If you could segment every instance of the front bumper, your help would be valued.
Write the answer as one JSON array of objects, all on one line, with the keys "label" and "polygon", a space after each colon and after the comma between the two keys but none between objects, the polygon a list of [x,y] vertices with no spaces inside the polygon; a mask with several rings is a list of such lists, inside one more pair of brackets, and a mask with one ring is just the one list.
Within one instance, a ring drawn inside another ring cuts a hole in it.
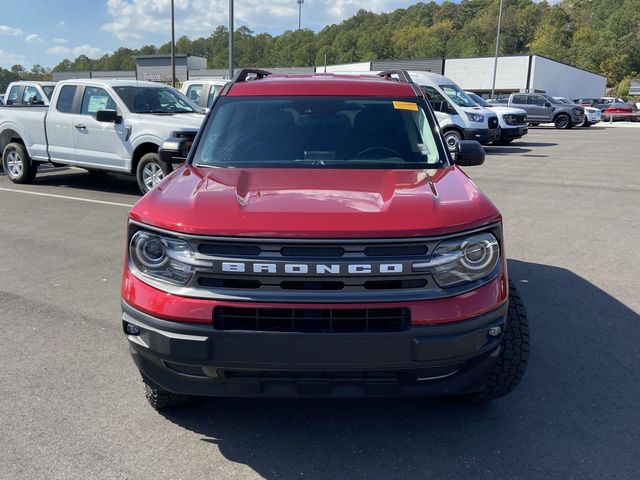
[{"label": "front bumper", "polygon": [[499,139],[501,134],[501,128],[496,128],[494,129],[464,129],[464,140],[475,140],[482,144],[487,144]]},{"label": "front bumper", "polygon": [[[310,333],[231,331],[214,330],[213,324],[182,323],[162,320],[140,311],[123,302],[123,326],[129,342],[130,352],[143,377],[164,389],[179,394],[210,396],[241,396],[286,397],[307,396],[330,397],[445,395],[475,392],[482,389],[499,352],[506,319],[506,303],[493,311],[464,321],[444,325],[414,326],[404,331],[380,333]],[[127,323],[136,326],[140,332],[135,335],[127,334]],[[502,327],[496,337],[489,334],[491,327]]]},{"label": "front bumper", "polygon": [[585,120],[585,115],[577,115],[571,114],[571,118],[572,124],[573,126],[577,126],[583,124]]},{"label": "front bumper", "polygon": [[528,125],[523,126],[509,127],[505,128],[501,128],[501,138],[506,139],[515,139],[520,138],[528,133]]}]

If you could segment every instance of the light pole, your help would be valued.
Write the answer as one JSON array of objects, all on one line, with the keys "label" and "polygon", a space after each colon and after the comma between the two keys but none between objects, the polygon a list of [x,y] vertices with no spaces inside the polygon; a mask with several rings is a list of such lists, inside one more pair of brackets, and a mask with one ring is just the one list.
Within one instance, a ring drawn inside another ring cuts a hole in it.
[{"label": "light pole", "polygon": [[301,11],[304,0],[297,0],[297,1],[299,8],[298,30],[302,29],[301,28]]},{"label": "light pole", "polygon": [[496,81],[497,63],[499,51],[499,43],[500,37],[501,23],[503,4],[503,0],[500,0],[499,13],[497,30],[496,41],[496,45],[494,61],[493,78],[491,95],[491,99],[494,100],[495,98],[495,87]]},{"label": "light pole", "polygon": [[171,0],[171,57],[172,85],[174,88],[176,84],[175,61],[175,25],[174,4],[174,0]]},{"label": "light pole", "polygon": [[233,40],[234,34],[234,0],[229,0],[229,49],[228,53],[229,63],[229,79],[232,79],[234,75],[234,44]]}]

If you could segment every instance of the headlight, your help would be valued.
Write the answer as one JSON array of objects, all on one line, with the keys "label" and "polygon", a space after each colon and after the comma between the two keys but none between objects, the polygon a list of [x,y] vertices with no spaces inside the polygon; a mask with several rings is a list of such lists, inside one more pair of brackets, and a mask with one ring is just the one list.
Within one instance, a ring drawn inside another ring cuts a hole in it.
[{"label": "headlight", "polygon": [[138,230],[132,237],[129,246],[129,255],[131,260],[140,273],[149,277],[173,284],[183,286],[188,284],[199,262],[194,258],[195,254],[187,242],[181,240],[142,230]]},{"label": "headlight", "polygon": [[490,233],[486,232],[466,237],[444,241],[437,246],[433,253],[429,264],[432,265],[431,271],[435,280],[440,287],[448,287],[476,280],[486,276],[492,272],[499,260],[500,254],[498,240]]},{"label": "headlight", "polygon": [[514,116],[510,115],[504,115],[504,120],[507,125],[512,125],[516,123],[516,119]]},{"label": "headlight", "polygon": [[484,120],[484,116],[482,115],[473,113],[465,112],[467,116],[470,121],[475,122],[482,123]]}]

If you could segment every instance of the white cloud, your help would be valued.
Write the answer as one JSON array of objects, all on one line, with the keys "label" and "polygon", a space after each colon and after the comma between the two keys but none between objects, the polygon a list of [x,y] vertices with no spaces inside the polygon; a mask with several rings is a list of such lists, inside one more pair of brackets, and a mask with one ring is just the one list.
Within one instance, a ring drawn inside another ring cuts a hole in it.
[{"label": "white cloud", "polygon": [[30,34],[25,37],[25,41],[26,43],[33,44],[44,43],[44,42],[40,36],[36,34]]},{"label": "white cloud", "polygon": [[9,68],[16,64],[22,64],[24,67],[27,60],[24,56],[11,53],[0,49],[0,67]]},{"label": "white cloud", "polygon": [[59,46],[52,47],[46,50],[46,53],[58,55],[66,55],[73,52],[70,48],[64,46],[58,45]]},{"label": "white cloud", "polygon": [[91,58],[97,57],[103,54],[103,50],[97,47],[92,46],[88,44],[77,46],[72,48],[61,45],[54,46],[46,50],[46,53],[63,56],[69,56],[76,57],[81,55],[85,55]]},{"label": "white cloud", "polygon": [[12,27],[5,25],[0,25],[0,34],[4,35],[8,35],[17,36],[24,35],[24,33],[21,29]]},{"label": "white cloud", "polygon": [[77,46],[78,47],[73,47],[72,52],[74,56],[85,55],[89,57],[94,58],[102,54],[103,50],[97,47],[92,46],[88,44]]},{"label": "white cloud", "polygon": [[66,23],[65,21],[59,21],[56,25],[57,28],[61,28],[65,27]]},{"label": "white cloud", "polygon": [[68,40],[67,40],[63,38],[54,38],[53,41],[54,43],[62,45],[63,44],[67,44],[69,43]]},{"label": "white cloud", "polygon": [[[135,42],[150,37],[157,38],[157,34],[162,33],[168,40],[170,29],[170,0],[106,0],[108,13],[112,20],[102,26],[101,30],[110,32],[120,40]],[[246,25],[254,31],[270,31],[276,33],[297,28],[298,14],[298,7],[295,0],[245,0],[235,3],[235,26]],[[302,24],[317,31],[328,24],[339,22],[354,14],[360,9],[371,10],[375,12],[390,11],[396,8],[407,7],[416,2],[409,0],[317,0],[309,1],[302,6]],[[176,36],[186,35],[192,38],[210,34],[218,25],[228,25],[227,2],[219,1],[213,7],[211,0],[175,0],[176,20]]]}]

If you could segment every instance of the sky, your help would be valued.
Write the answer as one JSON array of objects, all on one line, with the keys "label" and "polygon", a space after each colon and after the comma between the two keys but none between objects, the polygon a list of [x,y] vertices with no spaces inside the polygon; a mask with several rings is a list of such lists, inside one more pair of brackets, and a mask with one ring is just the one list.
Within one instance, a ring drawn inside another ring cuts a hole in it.
[{"label": "sky", "polygon": [[[95,58],[111,52],[121,46],[136,48],[148,44],[160,45],[170,40],[170,0],[22,0],[18,1],[2,1],[2,15],[0,19],[0,67],[8,68],[19,62],[29,70],[34,63],[51,68],[65,58],[72,59],[82,54]],[[297,28],[298,6],[296,0],[234,0],[235,26],[246,25],[256,33],[263,32],[274,34]],[[330,24],[339,23],[363,8],[379,13],[409,6],[416,2],[409,0],[305,0],[302,9],[302,26],[317,31]],[[185,35],[191,38],[206,36],[218,25],[228,25],[228,0],[174,0],[176,13],[176,38]]]}]

